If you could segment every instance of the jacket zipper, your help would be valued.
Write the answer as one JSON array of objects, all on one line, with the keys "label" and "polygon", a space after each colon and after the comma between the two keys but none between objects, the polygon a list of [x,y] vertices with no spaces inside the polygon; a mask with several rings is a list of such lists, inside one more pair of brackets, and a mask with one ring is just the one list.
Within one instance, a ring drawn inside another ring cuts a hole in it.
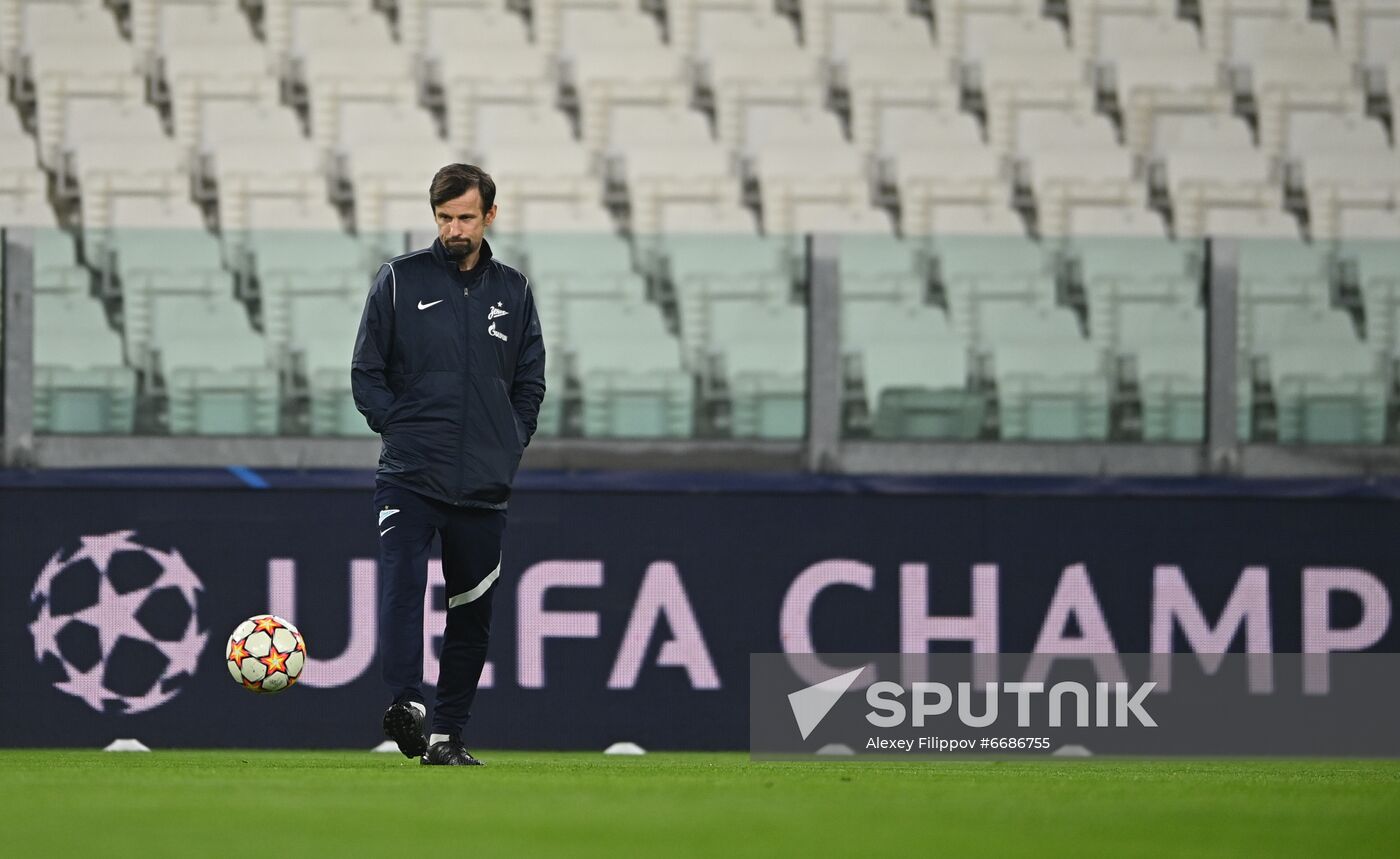
[{"label": "jacket zipper", "polygon": [[468,413],[468,399],[470,395],[470,380],[471,346],[469,304],[470,288],[465,284],[462,289],[464,298],[462,319],[463,323],[464,365],[462,411],[459,438],[459,450],[458,501],[464,501],[466,444]]}]

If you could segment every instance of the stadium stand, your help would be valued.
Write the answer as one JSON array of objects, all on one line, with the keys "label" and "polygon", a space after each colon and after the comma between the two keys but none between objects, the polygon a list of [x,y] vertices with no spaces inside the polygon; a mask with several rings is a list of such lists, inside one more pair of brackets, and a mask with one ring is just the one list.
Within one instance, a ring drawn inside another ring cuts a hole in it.
[{"label": "stadium stand", "polygon": [[[482,164],[498,180],[500,216],[490,234],[498,256],[529,274],[552,347],[544,436],[795,438],[805,431],[806,281],[801,234],[840,233],[846,433],[878,437],[1200,440],[1204,422],[1203,237],[1244,239],[1240,271],[1241,428],[1247,439],[1317,442],[1382,440],[1397,364],[1393,243],[1400,237],[1400,165],[1395,146],[1400,95],[1400,5],[1392,0],[1066,0],[939,0],[920,6],[885,0],[661,0],[642,4],[612,0],[2,0],[0,58],[14,107],[0,108],[0,221],[47,228],[36,252],[42,321],[69,315],[84,333],[41,331],[46,431],[363,434],[340,368],[367,277],[383,259],[430,240],[423,192],[438,165],[463,158]],[[1324,351],[1331,370],[1309,366]]]}]

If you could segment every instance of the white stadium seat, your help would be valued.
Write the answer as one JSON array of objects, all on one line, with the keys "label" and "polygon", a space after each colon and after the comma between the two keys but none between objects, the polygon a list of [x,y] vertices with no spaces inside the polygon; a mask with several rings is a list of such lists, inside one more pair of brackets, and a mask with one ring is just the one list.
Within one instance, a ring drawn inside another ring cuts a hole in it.
[{"label": "white stadium seat", "polygon": [[[911,109],[929,113],[954,114],[959,113],[960,95],[951,61],[941,53],[926,49],[917,52],[907,50],[852,55],[834,71],[835,83],[845,95],[850,111],[851,136],[857,145],[866,150],[879,148],[882,136],[888,131],[898,133]],[[891,113],[903,114],[899,119],[889,117]]]},{"label": "white stadium seat", "polygon": [[1200,0],[1200,15],[1203,39],[1207,49],[1212,55],[1231,65],[1246,63],[1255,55],[1266,31],[1279,24],[1299,24],[1308,22],[1308,0]]},{"label": "white stadium seat", "polygon": [[56,226],[55,214],[48,202],[48,178],[39,167],[33,139],[23,130],[14,111],[6,107],[0,107],[0,223],[18,226]]},{"label": "white stadium seat", "polygon": [[1177,17],[1177,4],[1172,0],[1069,0],[1070,42],[1076,53],[1090,60],[1109,61],[1143,53],[1160,54],[1190,53],[1201,50],[1201,38],[1195,27]]},{"label": "white stadium seat", "polygon": [[1024,134],[1020,126],[1022,116],[1040,111],[1087,111],[1092,109],[1094,99],[1083,60],[1066,50],[1029,53],[1012,50],[998,51],[983,57],[980,64],[980,80],[987,111],[988,140],[999,151],[1013,153],[1022,152]]},{"label": "white stadium seat", "polygon": [[1347,58],[1367,68],[1383,69],[1386,63],[1400,55],[1400,3],[1395,0],[1331,0],[1335,18],[1339,47]]},{"label": "white stadium seat", "polygon": [[1185,115],[1229,115],[1233,105],[1233,99],[1215,61],[1205,54],[1142,54],[1119,56],[1112,65],[1114,88],[1122,115],[1125,142],[1139,155],[1159,155],[1164,153],[1157,140],[1160,119]]},{"label": "white stadium seat", "polygon": [[1328,29],[1318,24],[1270,26],[1264,29],[1257,54],[1251,58],[1248,68],[1248,79],[1258,110],[1259,140],[1262,148],[1273,155],[1288,152],[1293,117],[1309,113],[1322,113],[1337,118],[1363,115],[1365,110],[1364,95],[1354,82],[1352,65],[1336,48]]},{"label": "white stadium seat", "polygon": [[1037,0],[936,0],[934,8],[939,47],[950,55],[961,60],[976,60],[985,54],[990,41],[1001,41],[1004,45],[1010,38],[1019,41],[1019,48],[1049,50],[1061,47],[1066,43],[1063,31],[1056,32],[1058,25],[1041,18],[1042,3]]}]

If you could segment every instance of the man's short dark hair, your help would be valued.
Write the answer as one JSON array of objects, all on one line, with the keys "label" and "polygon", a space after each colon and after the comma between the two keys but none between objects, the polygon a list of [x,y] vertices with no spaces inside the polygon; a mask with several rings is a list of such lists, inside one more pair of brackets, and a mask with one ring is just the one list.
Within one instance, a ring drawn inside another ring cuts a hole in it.
[{"label": "man's short dark hair", "polygon": [[434,177],[430,189],[430,205],[434,210],[443,203],[461,196],[473,188],[477,189],[482,203],[483,215],[493,207],[496,191],[495,183],[487,173],[477,166],[459,163],[454,163],[441,168]]}]

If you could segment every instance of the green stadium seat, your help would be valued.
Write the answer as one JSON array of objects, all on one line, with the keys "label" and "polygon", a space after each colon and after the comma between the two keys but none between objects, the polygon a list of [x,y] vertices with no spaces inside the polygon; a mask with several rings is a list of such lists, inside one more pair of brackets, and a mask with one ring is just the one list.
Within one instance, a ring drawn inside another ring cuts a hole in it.
[{"label": "green stadium seat", "polygon": [[1142,437],[1145,442],[1200,442],[1205,436],[1205,390],[1206,332],[1204,311],[1195,305],[1166,302],[1135,302],[1119,305],[1113,355],[1130,358],[1142,406]]},{"label": "green stadium seat", "polygon": [[838,260],[838,270],[841,293],[844,301],[881,299],[909,304],[920,302],[924,299],[928,277],[927,251],[924,244],[882,235],[846,235],[841,238]]},{"label": "green stadium seat", "polygon": [[1046,305],[1001,301],[980,303],[977,308],[978,349],[990,357],[997,390],[1000,437],[1009,440],[1100,440],[1107,438],[1109,385],[1102,352],[1079,334],[1077,319],[1070,310]]},{"label": "green stadium seat", "polygon": [[131,434],[135,419],[136,373],[123,364],[120,337],[108,326],[104,310],[97,301],[84,295],[58,292],[37,292],[34,301],[34,428],[38,433],[90,433]]},{"label": "green stadium seat", "polygon": [[285,350],[289,342],[291,303],[295,297],[310,295],[343,296],[357,300],[361,306],[376,273],[386,261],[402,253],[402,240],[378,234],[359,238],[335,231],[253,231],[225,238],[225,254],[230,268],[255,277],[265,336],[274,349]]},{"label": "green stadium seat", "polygon": [[1271,387],[1277,407],[1277,439],[1280,443],[1373,444],[1383,442],[1387,386],[1379,355],[1359,338],[1349,315],[1331,308],[1288,303],[1257,302],[1241,306],[1240,364],[1263,373]]},{"label": "green stadium seat", "polygon": [[842,351],[849,361],[854,360],[859,369],[867,402],[873,411],[872,432],[876,438],[937,438],[970,439],[979,436],[985,412],[985,396],[970,388],[970,345],[952,328],[944,311],[916,304],[855,300],[846,295],[842,305]]},{"label": "green stadium seat", "polygon": [[586,437],[688,437],[693,434],[694,388],[692,377],[683,369],[679,341],[665,329],[659,309],[655,305],[588,298],[566,300],[564,311],[565,329],[563,336],[554,338],[551,349],[557,357],[568,356],[582,393],[582,431]]},{"label": "green stadium seat", "polygon": [[44,292],[68,293],[87,296],[92,291],[92,272],[78,263],[74,240],[70,234],[62,230],[41,228],[34,231],[34,286],[36,293]]},{"label": "green stadium seat", "polygon": [[710,307],[711,331],[707,346],[710,365],[720,368],[727,388],[731,410],[731,432],[736,437],[761,438],[801,438],[806,431],[806,309],[798,305],[773,302],[724,301],[715,303]]},{"label": "green stadium seat", "polygon": [[363,305],[363,300],[341,295],[303,295],[290,298],[290,343],[293,354],[299,353],[300,360],[288,361],[289,366],[299,367],[303,373],[310,399],[310,433],[316,436],[374,436],[355,406],[351,390],[349,365]]},{"label": "green stadium seat", "polygon": [[172,434],[221,435],[272,435],[278,431],[279,415],[278,377],[268,362],[266,342],[249,325],[244,308],[232,300],[197,296],[167,295],[154,302],[152,341],[154,363],[163,377],[169,400],[169,421]]}]

